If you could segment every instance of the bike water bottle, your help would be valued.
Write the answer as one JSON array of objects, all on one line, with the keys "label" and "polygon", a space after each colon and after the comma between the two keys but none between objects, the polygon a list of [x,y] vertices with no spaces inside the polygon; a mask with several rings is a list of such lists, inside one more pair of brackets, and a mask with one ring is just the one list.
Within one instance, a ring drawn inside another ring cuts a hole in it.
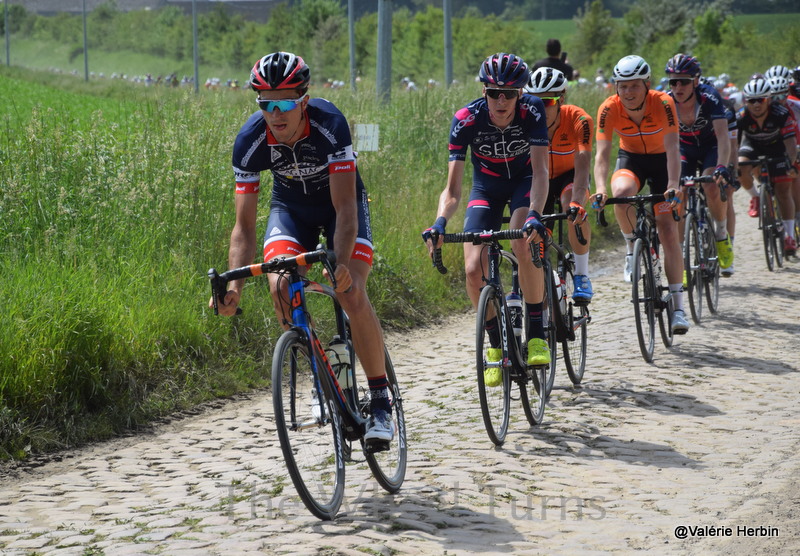
[{"label": "bike water bottle", "polygon": [[333,337],[326,352],[326,355],[332,368],[336,374],[337,380],[343,389],[352,387],[350,370],[350,357],[347,344],[337,336]]},{"label": "bike water bottle", "polygon": [[556,290],[557,298],[555,301],[561,300],[564,296],[565,289],[564,284],[558,274],[556,270],[553,270],[553,282],[555,286]]},{"label": "bike water bottle", "polygon": [[511,322],[514,333],[517,338],[520,338],[522,334],[523,314],[522,305],[522,300],[519,294],[513,291],[506,295],[506,300],[509,310],[511,318]]}]

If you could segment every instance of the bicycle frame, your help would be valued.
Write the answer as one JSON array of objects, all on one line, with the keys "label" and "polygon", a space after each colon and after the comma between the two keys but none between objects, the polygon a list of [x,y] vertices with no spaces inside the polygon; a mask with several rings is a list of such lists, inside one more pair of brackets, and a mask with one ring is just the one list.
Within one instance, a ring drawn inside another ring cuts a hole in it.
[{"label": "bicycle frame", "polygon": [[[272,272],[284,272],[288,277],[288,297],[291,308],[291,318],[290,329],[297,331],[309,350],[312,371],[317,388],[326,393],[328,398],[335,401],[341,418],[344,435],[347,440],[354,440],[363,436],[367,421],[360,414],[355,389],[349,389],[349,395],[345,393],[338,381],[335,373],[316,333],[311,325],[306,304],[306,289],[329,295],[334,305],[337,332],[342,339],[349,338],[344,311],[336,299],[333,288],[305,279],[298,271],[298,267],[321,261],[328,269],[330,277],[334,275],[333,268],[335,257],[332,251],[319,249],[316,251],[289,258],[278,258],[266,263],[256,264],[234,269],[219,275],[214,268],[208,272],[214,294],[214,308],[216,313],[219,300],[224,298],[227,282]],[[327,408],[322,403],[321,410],[321,421],[325,421]],[[353,373],[353,356],[351,351],[350,372]]]}]

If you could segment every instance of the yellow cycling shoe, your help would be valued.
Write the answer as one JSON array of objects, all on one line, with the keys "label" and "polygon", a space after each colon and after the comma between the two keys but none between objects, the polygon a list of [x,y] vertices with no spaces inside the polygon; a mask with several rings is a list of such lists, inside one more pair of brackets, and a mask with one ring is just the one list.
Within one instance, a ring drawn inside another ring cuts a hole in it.
[{"label": "yellow cycling shoe", "polygon": [[530,365],[549,365],[551,358],[549,347],[545,339],[539,338],[531,338],[528,343],[528,356],[527,363]]},{"label": "yellow cycling shoe", "polygon": [[[487,387],[496,387],[502,384],[502,374],[501,369],[498,365],[497,367],[487,367],[484,371],[484,382]],[[487,363],[499,364],[502,358],[502,348],[487,348],[486,357]]]}]

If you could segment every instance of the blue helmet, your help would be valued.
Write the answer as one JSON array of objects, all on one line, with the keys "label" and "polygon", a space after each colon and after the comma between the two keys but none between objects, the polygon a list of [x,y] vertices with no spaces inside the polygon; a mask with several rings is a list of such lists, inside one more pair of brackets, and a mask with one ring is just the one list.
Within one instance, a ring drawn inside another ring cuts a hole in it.
[{"label": "blue helmet", "polygon": [[479,79],[482,83],[495,85],[499,86],[521,88],[525,87],[528,83],[530,73],[527,64],[519,57],[513,54],[499,53],[488,57],[481,65],[479,75]]},{"label": "blue helmet", "polygon": [[698,77],[701,73],[701,69],[700,64],[696,58],[692,56],[679,53],[674,56],[666,63],[665,70],[666,74],[673,74],[690,75],[693,77]]}]

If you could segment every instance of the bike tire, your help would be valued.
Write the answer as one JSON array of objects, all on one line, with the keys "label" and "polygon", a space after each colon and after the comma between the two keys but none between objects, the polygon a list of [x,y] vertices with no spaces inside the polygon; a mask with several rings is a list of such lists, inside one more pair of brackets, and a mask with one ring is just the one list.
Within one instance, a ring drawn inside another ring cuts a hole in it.
[{"label": "bike tire", "polygon": [[782,218],[782,214],[779,200],[776,195],[772,195],[773,203],[773,209],[772,213],[774,218],[775,223],[773,227],[772,242],[775,263],[779,267],[783,267],[784,255],[784,232]]},{"label": "bike tire", "polygon": [[390,444],[388,450],[375,452],[365,451],[365,457],[374,477],[384,490],[392,494],[399,490],[404,481],[407,464],[407,444],[406,425],[402,397],[394,368],[387,349],[385,349],[385,360],[386,374],[389,385],[390,404],[392,411],[392,416],[395,427],[395,435]]},{"label": "bike tire", "polygon": [[687,212],[685,220],[683,252],[684,256],[684,271],[686,275],[686,289],[692,318],[697,325],[701,322],[703,305],[704,283],[704,275],[703,238],[701,238],[697,219],[693,213]]},{"label": "bike tire", "polygon": [[546,374],[546,397],[548,400],[554,387],[557,364],[558,332],[558,314],[555,306],[557,302],[558,295],[552,269],[548,261],[543,266],[545,286],[545,290],[546,294],[543,301],[542,320],[545,332],[545,337],[550,353],[550,361],[545,370]]},{"label": "bike tire", "polygon": [[705,254],[706,265],[704,275],[704,282],[707,305],[710,313],[717,314],[719,307],[719,284],[721,271],[719,262],[716,239],[713,223],[712,225],[710,210],[706,209],[705,219],[706,223],[702,230],[703,244],[707,246]]},{"label": "bike tire", "polygon": [[632,300],[638,341],[643,358],[647,362],[652,362],[653,358],[655,341],[655,297],[652,262],[647,244],[640,238],[635,241],[633,251],[632,286]]},{"label": "bike tire", "polygon": [[547,398],[545,394],[543,385],[546,383],[546,367],[542,366],[536,367],[526,366],[524,377],[518,379],[518,383],[520,391],[520,399],[524,414],[530,425],[535,426],[543,422]]},{"label": "bike tire", "polygon": [[656,302],[659,306],[657,313],[660,334],[664,346],[668,348],[673,345],[674,337],[671,326],[674,312],[674,299],[673,295],[669,293],[668,288],[663,288],[660,283],[655,283],[655,291],[658,293]]},{"label": "bike tire", "polygon": [[296,330],[288,330],[280,337],[275,348],[272,369],[272,391],[276,425],[280,443],[289,474],[300,498],[311,513],[322,520],[333,520],[343,501],[345,477],[345,465],[343,449],[343,436],[339,413],[335,404],[326,394],[328,388],[320,385],[313,372],[308,344]]},{"label": "bike tire", "polygon": [[771,196],[767,190],[766,184],[762,184],[759,191],[760,215],[760,224],[767,267],[769,271],[774,271],[775,265],[775,251],[773,245],[773,230],[775,226],[775,221]]},{"label": "bike tire", "polygon": [[[503,330],[501,312],[505,311],[505,304],[501,302],[494,286],[488,285],[482,289],[479,300],[476,317],[476,363],[478,390],[482,415],[487,434],[492,442],[499,447],[504,443],[510,420],[510,374],[508,366],[510,359],[508,351],[511,338],[508,329]],[[496,386],[486,385],[485,374],[486,369],[495,367],[491,364],[486,359],[486,349],[491,345],[486,330],[486,319],[488,315],[493,313],[497,315],[502,341],[501,345],[502,357],[498,364],[501,374],[501,383]],[[505,312],[505,321],[509,324],[509,316]]]},{"label": "bike tire", "polygon": [[567,330],[567,337],[561,342],[564,363],[569,377],[573,385],[579,385],[584,375],[587,357],[588,338],[587,334],[589,315],[587,307],[575,305],[572,301],[572,297],[574,290],[574,273],[570,263],[565,262],[564,277],[564,285],[566,289],[566,293],[561,305],[561,310]]}]

